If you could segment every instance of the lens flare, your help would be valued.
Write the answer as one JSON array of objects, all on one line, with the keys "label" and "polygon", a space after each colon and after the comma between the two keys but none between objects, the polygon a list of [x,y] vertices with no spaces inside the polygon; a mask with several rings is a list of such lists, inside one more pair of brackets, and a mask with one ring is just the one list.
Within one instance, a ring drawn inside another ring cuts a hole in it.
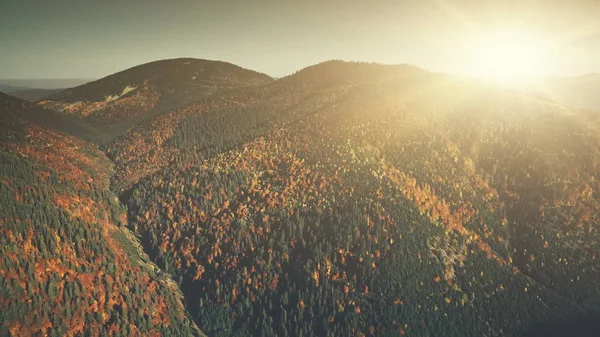
[{"label": "lens flare", "polygon": [[493,81],[508,84],[522,84],[539,77],[547,75],[550,71],[552,65],[552,61],[556,55],[548,38],[522,28],[520,29],[501,29],[485,34],[480,35],[468,49],[471,56],[471,75]]}]

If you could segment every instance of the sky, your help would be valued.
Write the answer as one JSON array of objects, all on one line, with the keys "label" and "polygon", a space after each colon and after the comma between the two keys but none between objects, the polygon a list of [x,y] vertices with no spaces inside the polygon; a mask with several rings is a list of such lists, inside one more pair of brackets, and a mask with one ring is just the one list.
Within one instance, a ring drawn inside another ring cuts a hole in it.
[{"label": "sky", "polygon": [[276,77],[287,75],[307,66],[332,59],[375,62],[394,64],[408,63],[434,71],[471,75],[481,41],[493,41],[488,38],[492,31],[509,27],[532,32],[550,41],[553,46],[543,55],[537,55],[544,74],[570,76],[600,71],[600,1],[592,0],[364,0],[240,0],[159,0],[40,0],[0,0],[0,79],[100,78],[142,63],[166,58],[189,57],[226,61]]}]

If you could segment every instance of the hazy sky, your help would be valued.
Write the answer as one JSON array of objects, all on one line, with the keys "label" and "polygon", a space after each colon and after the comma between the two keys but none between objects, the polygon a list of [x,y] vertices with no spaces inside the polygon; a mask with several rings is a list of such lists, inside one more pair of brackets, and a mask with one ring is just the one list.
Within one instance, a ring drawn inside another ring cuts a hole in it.
[{"label": "hazy sky", "polygon": [[207,1],[159,0],[70,0],[0,0],[0,78],[99,78],[141,63],[165,58],[188,57],[224,60],[274,76],[286,75],[306,66],[330,59],[373,61],[385,63],[411,63],[435,71],[468,74],[473,52],[471,41],[477,36],[481,39],[490,27],[513,25],[533,30],[552,40],[555,45],[546,66],[548,73],[574,75],[600,71],[600,1],[592,0],[374,0],[256,0],[217,0]]}]

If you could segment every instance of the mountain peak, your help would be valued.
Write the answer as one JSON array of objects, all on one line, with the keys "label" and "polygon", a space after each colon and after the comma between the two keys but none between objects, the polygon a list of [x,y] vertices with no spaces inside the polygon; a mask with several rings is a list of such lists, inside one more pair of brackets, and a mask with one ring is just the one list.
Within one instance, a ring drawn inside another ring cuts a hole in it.
[{"label": "mountain peak", "polygon": [[187,86],[194,86],[200,83],[209,84],[213,82],[250,83],[266,83],[272,80],[268,75],[245,69],[228,62],[189,58],[175,58],[155,61],[136,66],[116,73],[86,84],[63,91],[51,96],[50,99],[57,100],[65,100],[73,102],[82,100],[99,101],[122,94],[123,90],[128,87],[151,86],[157,92],[166,92],[183,89]]}]

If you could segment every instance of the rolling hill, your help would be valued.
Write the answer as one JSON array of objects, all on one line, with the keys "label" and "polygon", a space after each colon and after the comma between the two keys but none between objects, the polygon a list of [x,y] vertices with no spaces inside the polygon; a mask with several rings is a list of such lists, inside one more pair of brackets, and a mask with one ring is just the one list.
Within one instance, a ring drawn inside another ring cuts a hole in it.
[{"label": "rolling hill", "polygon": [[[209,336],[518,336],[539,325],[582,316],[600,316],[600,235],[599,220],[600,121],[594,113],[567,108],[550,100],[476,81],[429,72],[415,67],[327,61],[278,80],[222,62],[178,59],[146,64],[52,96],[37,106],[10,98],[5,104],[43,131],[33,134],[25,129],[5,133],[2,149],[21,162],[34,160],[54,169],[47,181],[24,176],[26,169],[8,170],[3,181],[14,177],[68,197],[83,189],[82,196],[58,198],[67,208],[63,217],[94,224],[108,228],[138,235],[144,252],[128,249],[121,253],[107,236],[95,235],[98,245],[122,257],[120,269],[107,266],[99,253],[94,268],[118,273],[133,269],[131,282],[142,294],[150,278],[172,303],[155,321],[143,315],[129,319],[169,335],[186,334],[193,328],[183,317],[187,314]],[[127,264],[147,264],[145,256],[180,283],[185,307],[164,287],[168,278]],[[122,303],[110,312],[114,325],[123,326]],[[47,133],[69,139],[51,144],[76,144],[48,147]],[[18,228],[24,233],[43,221],[37,220]],[[86,197],[96,202],[87,209],[80,204]],[[18,199],[7,192],[5,199],[18,206]],[[7,271],[18,270],[14,262],[5,262]],[[90,326],[104,322],[92,315]],[[57,198],[42,196],[50,205]]]},{"label": "rolling hill", "polygon": [[224,62],[193,59],[173,59],[153,62],[135,67],[86,84],[56,93],[46,98],[40,105],[62,113],[79,117],[91,124],[103,135],[103,139],[92,139],[96,142],[109,142],[121,136],[128,130],[146,120],[174,110],[196,100],[208,97],[222,91],[271,82],[271,77]]}]

